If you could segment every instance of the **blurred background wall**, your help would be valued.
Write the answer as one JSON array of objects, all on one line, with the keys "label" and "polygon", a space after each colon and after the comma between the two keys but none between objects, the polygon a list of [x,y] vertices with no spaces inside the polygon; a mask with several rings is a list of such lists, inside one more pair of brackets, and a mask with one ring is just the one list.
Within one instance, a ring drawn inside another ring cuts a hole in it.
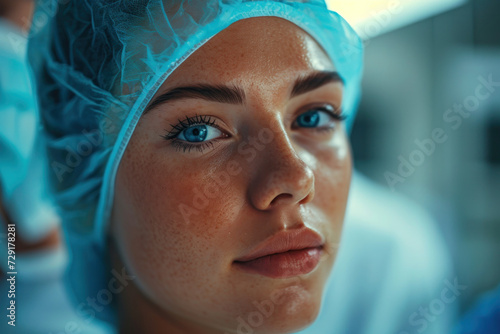
[{"label": "blurred background wall", "polygon": [[[410,1],[386,1],[386,6],[374,11],[357,28],[365,38],[365,69],[362,100],[352,135],[355,166],[374,181],[419,203],[432,213],[438,223],[452,255],[459,283],[467,285],[467,289],[460,298],[462,312],[471,306],[481,292],[495,288],[500,282],[500,27],[500,0],[475,0],[461,2],[430,16],[422,16],[406,24],[401,24],[398,15],[408,15]],[[398,28],[389,29],[384,25],[397,24]],[[335,0],[330,3],[335,8]]]}]

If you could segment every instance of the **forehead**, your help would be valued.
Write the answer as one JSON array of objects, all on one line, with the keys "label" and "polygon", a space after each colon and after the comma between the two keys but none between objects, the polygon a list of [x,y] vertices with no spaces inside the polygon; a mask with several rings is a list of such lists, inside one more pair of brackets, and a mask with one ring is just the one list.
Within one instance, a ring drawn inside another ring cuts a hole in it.
[{"label": "forehead", "polygon": [[309,73],[314,70],[318,71],[335,70],[334,66],[319,44],[307,33],[294,24],[281,18],[271,17],[261,17],[242,20],[235,23],[213,37],[195,52],[173,72],[166,83],[175,86],[194,82],[225,83],[241,84],[254,82],[263,83],[277,83],[281,80],[295,80],[297,75]]}]

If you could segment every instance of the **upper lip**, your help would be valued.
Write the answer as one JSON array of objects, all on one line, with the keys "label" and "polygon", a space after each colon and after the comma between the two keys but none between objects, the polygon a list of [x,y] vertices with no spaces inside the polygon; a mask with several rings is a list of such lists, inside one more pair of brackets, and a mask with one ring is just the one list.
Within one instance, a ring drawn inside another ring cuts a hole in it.
[{"label": "upper lip", "polygon": [[235,260],[235,262],[247,262],[268,255],[281,253],[293,250],[301,250],[303,249],[319,247],[324,245],[324,240],[318,233],[311,229],[306,228],[295,230],[283,230],[273,235],[258,245],[246,255]]}]

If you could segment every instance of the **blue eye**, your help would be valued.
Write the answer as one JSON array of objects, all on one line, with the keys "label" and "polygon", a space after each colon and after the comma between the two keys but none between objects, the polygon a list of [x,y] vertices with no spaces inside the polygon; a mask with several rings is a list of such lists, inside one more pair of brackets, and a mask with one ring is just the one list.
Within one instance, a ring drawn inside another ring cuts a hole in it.
[{"label": "blue eye", "polygon": [[221,131],[212,126],[203,124],[191,126],[183,130],[178,134],[177,138],[184,141],[189,142],[201,142],[219,137],[222,133]]},{"label": "blue eye", "polygon": [[172,130],[167,132],[167,134],[161,137],[172,142],[172,144],[176,149],[190,152],[192,149],[196,149],[197,151],[202,152],[208,147],[212,147],[217,140],[222,137],[227,137],[228,135],[221,130],[216,123],[215,119],[210,116],[201,116],[197,115],[193,117],[188,117],[184,120],[177,120],[180,122],[175,125],[171,124]]},{"label": "blue eye", "polygon": [[334,112],[333,108],[325,107],[321,107],[319,108],[311,109],[297,117],[296,123],[299,127],[316,129],[317,128],[324,128],[333,129],[332,121],[340,121],[345,119],[345,117]]},{"label": "blue eye", "polygon": [[316,127],[320,121],[321,117],[317,111],[309,111],[299,116],[297,120],[298,124],[303,127],[308,127],[308,128],[312,127]]}]

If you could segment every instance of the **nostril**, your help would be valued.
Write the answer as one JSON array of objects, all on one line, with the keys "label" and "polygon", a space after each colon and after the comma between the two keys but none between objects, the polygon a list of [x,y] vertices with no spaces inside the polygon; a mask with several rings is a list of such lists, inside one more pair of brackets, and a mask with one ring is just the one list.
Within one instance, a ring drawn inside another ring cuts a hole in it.
[{"label": "nostril", "polygon": [[270,204],[272,205],[276,205],[275,204],[278,200],[282,201],[286,201],[287,198],[293,198],[293,195],[287,193],[284,193],[280,194],[273,199]]}]

